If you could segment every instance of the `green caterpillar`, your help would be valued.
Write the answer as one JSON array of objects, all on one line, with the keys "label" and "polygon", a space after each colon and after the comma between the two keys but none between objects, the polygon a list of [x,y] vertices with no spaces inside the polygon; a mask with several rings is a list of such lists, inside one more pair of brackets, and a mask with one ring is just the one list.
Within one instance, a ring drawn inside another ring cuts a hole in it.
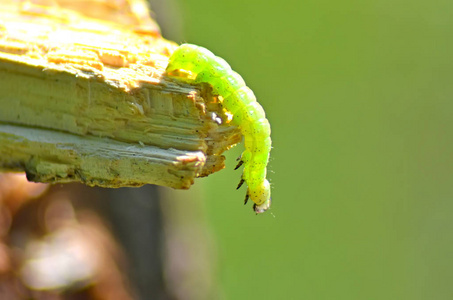
[{"label": "green caterpillar", "polygon": [[261,213],[267,210],[271,205],[270,184],[266,178],[269,155],[271,149],[270,126],[262,106],[257,102],[254,94],[239,74],[232,70],[228,63],[223,59],[216,56],[210,51],[202,47],[190,44],[181,44],[171,56],[166,71],[169,76],[188,83],[207,83],[211,85],[214,93],[222,98],[223,107],[232,114],[233,118],[231,122],[239,128],[244,137],[245,145],[245,150],[241,156],[237,169],[244,163],[244,168],[241,180],[237,188],[241,186],[245,181],[248,187],[245,202],[250,198],[254,203],[253,208],[256,213]]}]

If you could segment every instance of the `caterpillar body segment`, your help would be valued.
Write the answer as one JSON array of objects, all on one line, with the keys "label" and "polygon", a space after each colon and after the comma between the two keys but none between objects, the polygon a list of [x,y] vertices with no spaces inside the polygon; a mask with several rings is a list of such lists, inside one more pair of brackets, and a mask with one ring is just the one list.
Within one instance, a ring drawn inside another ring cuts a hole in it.
[{"label": "caterpillar body segment", "polygon": [[214,94],[221,96],[223,107],[232,114],[233,118],[231,122],[239,128],[244,137],[245,149],[236,168],[245,165],[238,189],[244,181],[247,185],[245,204],[249,198],[254,202],[253,208],[256,213],[261,213],[267,210],[271,205],[270,185],[267,179],[267,166],[272,142],[270,137],[271,129],[262,106],[258,103],[252,90],[247,87],[242,77],[232,69],[224,59],[216,56],[210,51],[202,47],[190,44],[183,44],[175,50],[170,58],[166,71],[169,76],[188,83],[209,83],[212,87]]}]

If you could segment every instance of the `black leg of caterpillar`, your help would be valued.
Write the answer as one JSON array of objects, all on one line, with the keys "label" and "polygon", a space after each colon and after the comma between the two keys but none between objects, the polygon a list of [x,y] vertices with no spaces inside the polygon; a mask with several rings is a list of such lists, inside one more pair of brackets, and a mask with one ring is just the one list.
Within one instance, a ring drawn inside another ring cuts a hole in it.
[{"label": "black leg of caterpillar", "polygon": [[238,190],[243,184],[245,180],[241,178],[241,179],[237,187]]},{"label": "black leg of caterpillar", "polygon": [[248,201],[249,197],[248,193],[247,193],[245,198],[244,205],[246,205]]},{"label": "black leg of caterpillar", "polygon": [[258,214],[258,212],[256,212],[256,203],[252,206],[254,212],[255,212],[257,216]]},{"label": "black leg of caterpillar", "polygon": [[236,167],[233,169],[236,170],[241,166],[243,165],[241,164],[245,163],[241,160],[240,160]]}]

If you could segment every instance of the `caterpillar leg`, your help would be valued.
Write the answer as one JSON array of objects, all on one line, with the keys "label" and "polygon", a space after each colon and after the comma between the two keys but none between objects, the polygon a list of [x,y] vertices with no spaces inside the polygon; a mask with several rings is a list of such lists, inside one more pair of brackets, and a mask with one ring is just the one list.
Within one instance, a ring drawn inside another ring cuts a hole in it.
[{"label": "caterpillar leg", "polygon": [[238,189],[242,186],[245,181],[242,177],[236,189]]},{"label": "caterpillar leg", "polygon": [[249,197],[249,195],[247,192],[246,194],[244,202],[244,205],[246,205],[248,201]]},{"label": "caterpillar leg", "polygon": [[236,160],[238,161],[238,163],[236,167],[233,169],[235,170],[242,166],[243,164],[248,162],[249,161],[251,157],[251,153],[250,151],[246,149]]},{"label": "caterpillar leg", "polygon": [[244,162],[243,160],[239,160],[239,162],[235,168],[233,169],[236,170],[240,167],[241,167]]}]

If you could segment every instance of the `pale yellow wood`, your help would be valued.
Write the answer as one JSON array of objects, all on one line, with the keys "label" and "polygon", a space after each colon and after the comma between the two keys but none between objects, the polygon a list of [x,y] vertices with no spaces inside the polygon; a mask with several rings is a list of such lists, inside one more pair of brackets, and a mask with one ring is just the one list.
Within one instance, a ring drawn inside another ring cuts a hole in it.
[{"label": "pale yellow wood", "polygon": [[1,151],[0,164],[4,169],[12,171],[21,171],[26,170],[28,179],[37,182],[61,183],[66,182],[81,181],[89,185],[112,187],[131,186],[138,186],[149,183],[183,189],[189,188],[196,176],[201,173],[205,160],[205,154],[201,151],[184,151],[173,149],[166,149],[145,145],[126,143],[87,135],[81,136],[35,128],[24,127],[15,125],[0,125],[0,147]]}]

